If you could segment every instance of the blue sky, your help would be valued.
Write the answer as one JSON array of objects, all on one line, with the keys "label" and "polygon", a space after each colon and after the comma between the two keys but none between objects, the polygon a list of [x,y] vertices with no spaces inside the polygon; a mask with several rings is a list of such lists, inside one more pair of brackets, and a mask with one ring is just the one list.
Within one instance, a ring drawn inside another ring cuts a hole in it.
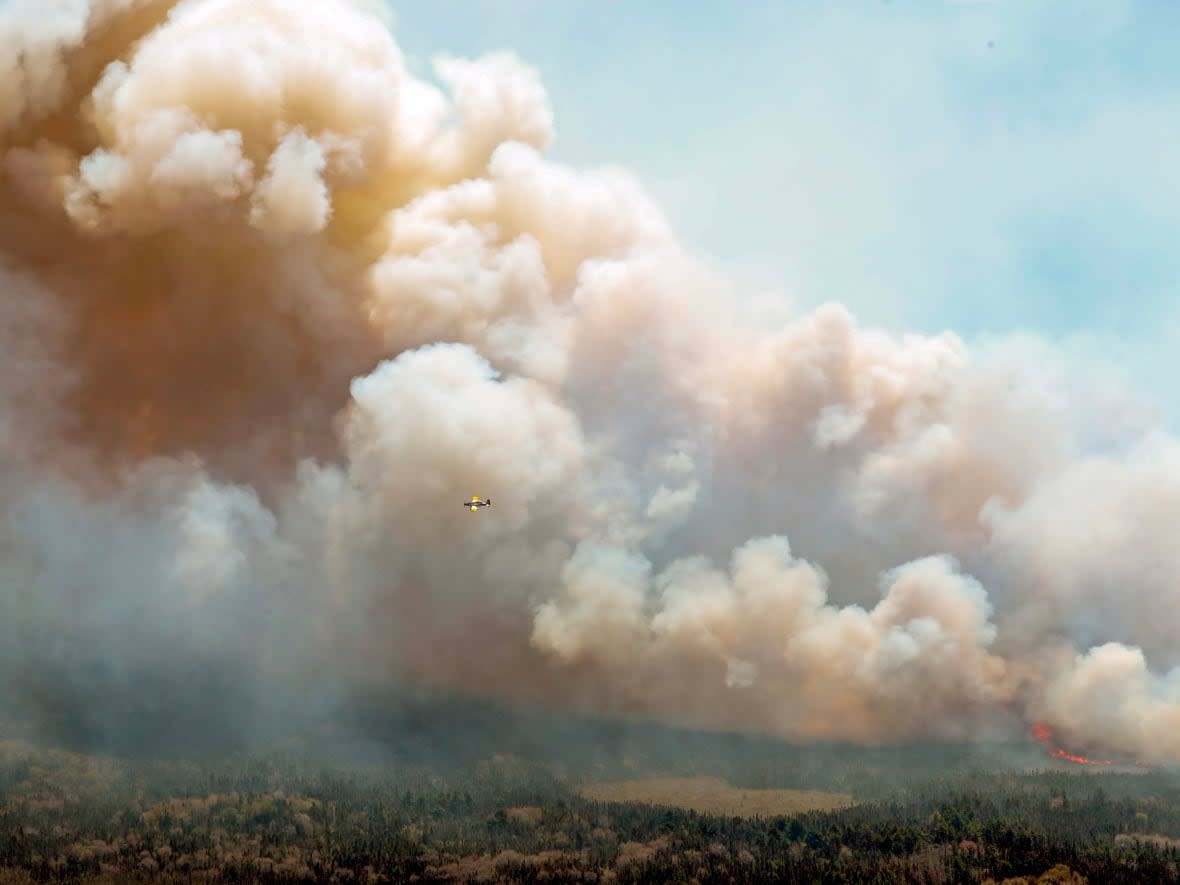
[{"label": "blue sky", "polygon": [[394,32],[416,71],[429,76],[429,57],[440,52],[468,55],[509,48],[540,70],[557,115],[554,158],[579,165],[618,164],[633,170],[657,197],[688,244],[753,285],[787,292],[799,309],[833,299],[847,304],[865,324],[933,333],[949,327],[971,342],[1014,333],[1051,338],[1079,365],[1101,358],[1121,366],[1134,386],[1162,399],[1169,415],[1180,416],[1170,377],[1180,368],[1180,74],[1171,37],[1180,29],[1180,3],[1124,0],[876,0],[747,4],[549,0],[438,0],[429,4],[393,3]]}]

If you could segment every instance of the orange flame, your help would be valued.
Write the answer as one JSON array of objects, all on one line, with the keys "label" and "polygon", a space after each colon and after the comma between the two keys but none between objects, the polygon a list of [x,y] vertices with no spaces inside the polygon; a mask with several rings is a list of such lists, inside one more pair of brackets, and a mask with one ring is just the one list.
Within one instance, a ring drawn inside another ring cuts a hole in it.
[{"label": "orange flame", "polygon": [[1052,729],[1043,723],[1033,723],[1031,729],[1032,735],[1046,750],[1053,757],[1078,764],[1093,765],[1112,765],[1112,760],[1098,760],[1070,753],[1060,747],[1056,743]]}]

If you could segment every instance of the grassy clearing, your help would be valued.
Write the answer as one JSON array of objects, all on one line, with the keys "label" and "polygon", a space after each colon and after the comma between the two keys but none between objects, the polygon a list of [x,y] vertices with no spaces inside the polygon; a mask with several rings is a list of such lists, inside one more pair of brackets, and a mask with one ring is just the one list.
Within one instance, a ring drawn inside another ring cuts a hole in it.
[{"label": "grassy clearing", "polygon": [[718,777],[667,777],[585,785],[578,790],[583,797],[596,801],[631,802],[669,806],[703,813],[744,817],[765,817],[846,808],[853,804],[852,795],[812,790],[734,788]]}]

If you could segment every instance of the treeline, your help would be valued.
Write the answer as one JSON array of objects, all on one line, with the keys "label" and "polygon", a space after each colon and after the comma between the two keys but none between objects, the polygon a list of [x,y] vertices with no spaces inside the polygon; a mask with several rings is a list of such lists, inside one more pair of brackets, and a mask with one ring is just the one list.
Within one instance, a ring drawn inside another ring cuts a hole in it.
[{"label": "treeline", "polygon": [[606,882],[969,883],[1023,881],[1180,883],[1180,794],[1174,780],[1151,775],[971,774],[912,782],[892,799],[835,812],[750,820],[655,807],[594,802],[581,798],[549,767],[507,758],[485,760],[445,773],[413,766],[367,771],[323,770],[294,759],[237,759],[215,764],[127,763],[62,753],[0,752],[0,882],[43,881],[397,882],[416,881]]},{"label": "treeline", "polygon": [[1042,766],[1049,762],[1042,748],[1032,741],[1022,744],[933,742],[877,747],[835,743],[796,744],[768,736],[700,731],[649,722],[608,720],[505,706],[485,700],[426,692],[390,697],[384,694],[359,702],[339,723],[347,723],[355,734],[368,736],[395,763],[426,766],[438,772],[460,771],[495,753],[508,753],[533,760],[574,779],[625,779],[650,770],[677,776],[713,775],[739,787],[813,789],[852,794],[858,799],[886,798],[910,783],[951,770],[1004,771]]}]

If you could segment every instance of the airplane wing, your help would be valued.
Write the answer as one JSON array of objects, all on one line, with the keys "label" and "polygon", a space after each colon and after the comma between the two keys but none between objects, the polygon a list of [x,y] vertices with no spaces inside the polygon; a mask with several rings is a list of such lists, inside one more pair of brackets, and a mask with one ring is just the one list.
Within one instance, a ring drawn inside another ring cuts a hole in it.
[{"label": "airplane wing", "polygon": [[473,503],[478,502],[480,499],[478,495],[474,495],[476,496],[472,496],[471,501]]}]

